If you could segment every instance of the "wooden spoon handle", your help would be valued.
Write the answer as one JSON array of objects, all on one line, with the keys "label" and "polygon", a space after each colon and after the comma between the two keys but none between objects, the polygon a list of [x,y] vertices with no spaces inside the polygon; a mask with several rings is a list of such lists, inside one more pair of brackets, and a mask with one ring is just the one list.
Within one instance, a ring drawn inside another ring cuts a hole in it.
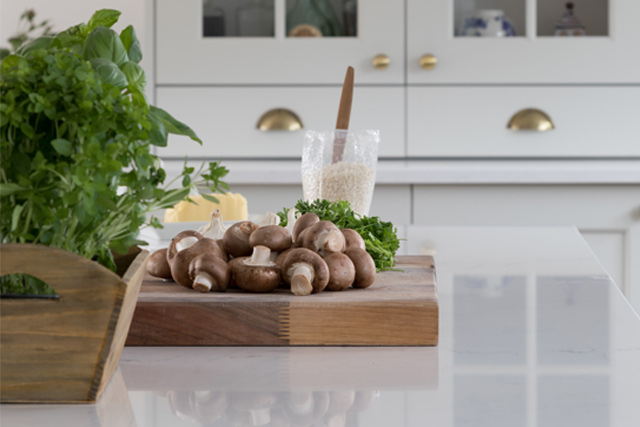
[{"label": "wooden spoon handle", "polygon": [[[348,130],[349,126],[350,116],[353,97],[354,81],[354,68],[350,66],[347,69],[343,85],[336,125],[336,129],[344,130]],[[335,136],[332,156],[332,163],[336,163],[341,161],[345,146],[346,138]]]},{"label": "wooden spoon handle", "polygon": [[354,81],[354,68],[350,66],[347,69],[343,85],[336,125],[336,129],[349,129],[349,124],[353,97]]}]

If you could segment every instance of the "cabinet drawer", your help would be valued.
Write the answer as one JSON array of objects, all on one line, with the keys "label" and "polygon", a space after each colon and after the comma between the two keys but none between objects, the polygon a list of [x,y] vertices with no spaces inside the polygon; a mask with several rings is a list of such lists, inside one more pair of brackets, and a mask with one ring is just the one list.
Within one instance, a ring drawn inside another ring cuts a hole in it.
[{"label": "cabinet drawer", "polygon": [[[157,105],[189,125],[203,141],[202,147],[184,137],[171,135],[168,147],[158,149],[158,155],[167,159],[183,159],[186,154],[191,158],[297,158],[301,157],[304,129],[327,130],[335,126],[341,87],[174,87],[157,89]],[[405,157],[404,106],[404,89],[399,87],[355,87],[350,129],[380,129],[381,139],[379,157]],[[305,128],[298,131],[260,131],[255,127],[262,114],[274,108],[286,108],[296,112]]]},{"label": "cabinet drawer", "polygon": [[[612,87],[409,87],[408,92],[408,155],[418,157],[605,157],[640,156],[640,139],[638,135],[636,122],[640,114],[640,86]],[[514,113],[522,109],[533,107],[542,110],[549,115],[555,124],[555,129],[545,132],[508,130],[507,124]]]}]

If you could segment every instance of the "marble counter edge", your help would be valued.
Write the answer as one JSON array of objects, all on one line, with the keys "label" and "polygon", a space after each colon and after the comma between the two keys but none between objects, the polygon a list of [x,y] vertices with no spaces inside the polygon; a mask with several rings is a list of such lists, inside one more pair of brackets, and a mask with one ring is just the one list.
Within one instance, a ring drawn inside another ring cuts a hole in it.
[{"label": "marble counter edge", "polygon": [[[577,161],[539,160],[478,160],[468,161],[442,160],[382,160],[378,163],[376,183],[382,185],[399,185],[424,184],[428,185],[519,184],[565,184],[570,185],[601,184],[640,185],[640,160]],[[296,160],[223,160],[222,164],[230,170],[226,180],[229,184],[244,185],[262,185],[266,184],[297,185],[301,183],[300,161]],[[164,160],[163,164],[168,176],[175,176],[180,172],[184,162],[176,160]],[[189,161],[194,166],[200,164],[201,160]]]}]

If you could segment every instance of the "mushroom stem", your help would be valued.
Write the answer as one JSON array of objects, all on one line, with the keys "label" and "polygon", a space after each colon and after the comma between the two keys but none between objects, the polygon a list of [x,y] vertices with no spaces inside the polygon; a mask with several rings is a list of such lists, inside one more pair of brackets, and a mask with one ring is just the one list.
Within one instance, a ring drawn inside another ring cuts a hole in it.
[{"label": "mushroom stem", "polygon": [[291,275],[291,290],[294,295],[302,296],[311,294],[313,290],[312,282],[314,278],[314,271],[311,265],[304,263],[294,263],[291,267],[292,270]]},{"label": "mushroom stem", "polygon": [[253,248],[253,252],[249,263],[255,265],[266,265],[271,263],[270,255],[271,253],[270,249],[266,246],[258,245]]},{"label": "mushroom stem", "polygon": [[343,250],[344,242],[344,237],[340,230],[332,230],[319,233],[316,242],[316,251],[323,250],[329,252],[338,252]]},{"label": "mushroom stem", "polygon": [[177,252],[179,252],[188,248],[192,246],[196,243],[197,243],[199,239],[197,237],[193,236],[189,236],[183,238],[177,242],[176,241],[175,248]]},{"label": "mushroom stem", "polygon": [[196,276],[192,285],[193,289],[197,290],[201,292],[208,292],[212,289],[214,280],[212,276],[206,272],[200,271]]}]

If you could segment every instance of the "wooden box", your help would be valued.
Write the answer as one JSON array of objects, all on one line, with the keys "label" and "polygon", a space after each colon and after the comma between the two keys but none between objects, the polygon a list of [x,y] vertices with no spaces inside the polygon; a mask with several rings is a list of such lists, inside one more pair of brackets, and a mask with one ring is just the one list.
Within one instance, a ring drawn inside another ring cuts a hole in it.
[{"label": "wooden box", "polygon": [[93,261],[63,250],[39,245],[23,244],[5,244],[0,246],[1,258],[0,275],[20,273],[37,277],[52,286],[59,295],[59,299],[23,299],[3,298],[0,302],[0,336],[1,370],[0,398],[2,402],[94,402],[99,398],[117,367],[128,331],[144,273],[149,251],[139,251],[122,258],[119,267],[125,271],[122,277]]},{"label": "wooden box", "polygon": [[403,256],[398,258],[397,271],[379,272],[375,283],[369,289],[350,289],[340,292],[324,292],[303,297],[293,296],[286,288],[267,294],[254,294],[231,290],[224,293],[213,292],[205,294],[181,287],[173,283],[147,277],[142,286],[126,345],[173,346],[344,346],[432,346],[438,344],[438,305],[433,258],[429,256]]}]

